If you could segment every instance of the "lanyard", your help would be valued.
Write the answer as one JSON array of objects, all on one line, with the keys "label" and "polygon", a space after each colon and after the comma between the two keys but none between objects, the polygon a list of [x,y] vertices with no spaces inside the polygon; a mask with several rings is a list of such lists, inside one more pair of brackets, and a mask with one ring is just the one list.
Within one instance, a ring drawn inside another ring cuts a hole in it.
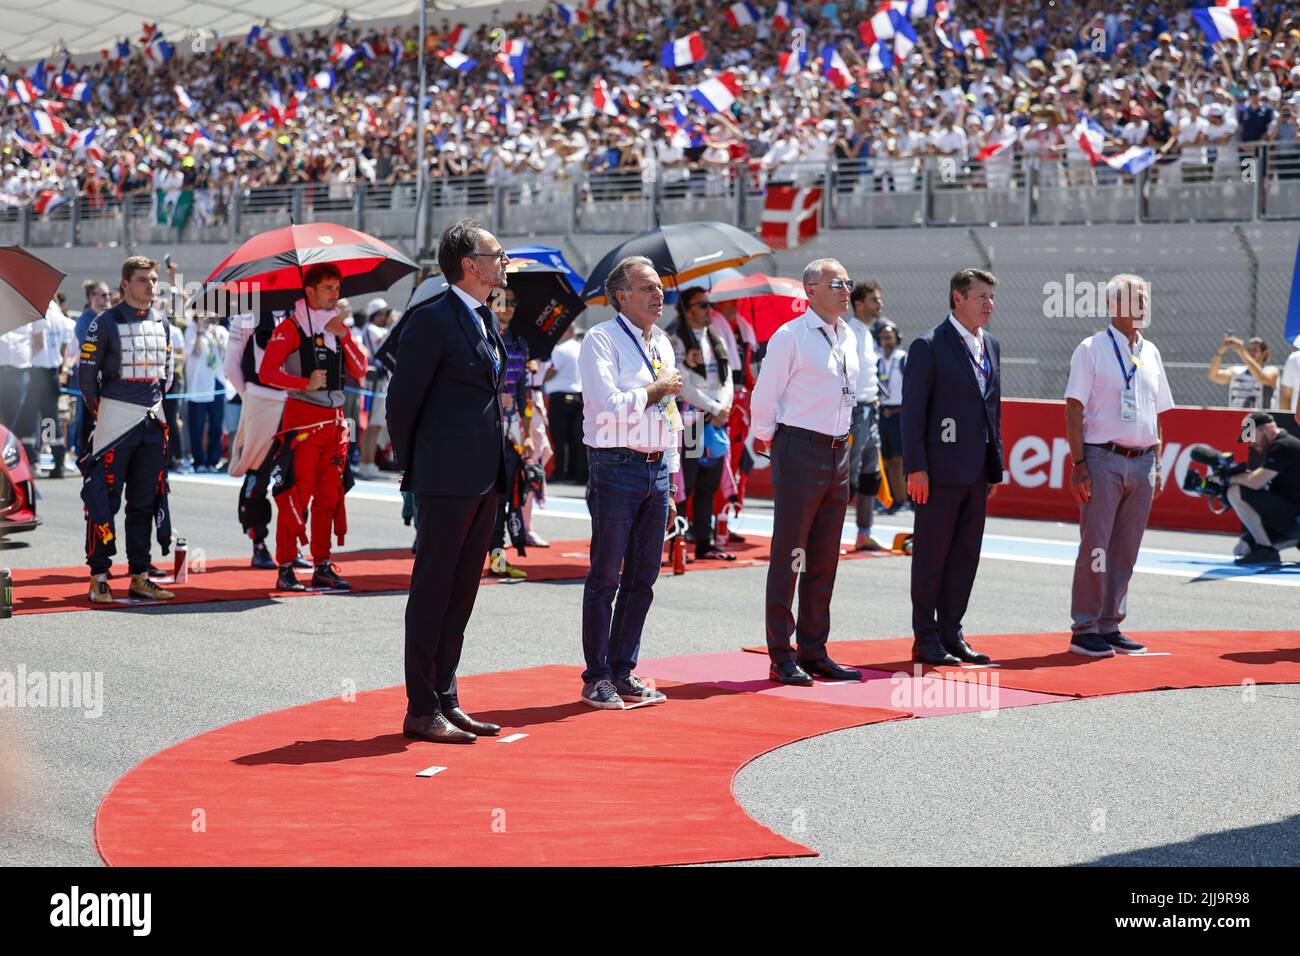
[{"label": "lanyard", "polygon": [[842,377],[844,385],[844,394],[849,394],[851,390],[849,387],[849,378],[847,374],[847,359],[837,350],[835,345],[830,338],[825,329],[819,326],[818,331],[827,342]]},{"label": "lanyard", "polygon": [[898,361],[897,351],[890,356],[886,357],[882,355],[878,358],[877,365],[877,371],[878,379],[881,384],[888,384]]},{"label": "lanyard", "polygon": [[637,347],[638,352],[642,358],[653,379],[657,379],[657,373],[654,365],[635,335],[624,322],[620,315],[617,319],[619,325]]},{"label": "lanyard", "polygon": [[968,357],[977,371],[983,374],[983,378],[986,383],[989,379],[991,374],[991,364],[989,359],[987,343],[981,351],[981,359],[978,363],[973,354],[968,347],[965,350]]},{"label": "lanyard", "polygon": [[1132,383],[1140,364],[1140,358],[1141,344],[1139,343],[1137,354],[1132,356],[1134,364],[1131,370],[1126,367],[1116,340],[1111,330],[1107,327],[1107,332],[1113,347],[1116,358],[1124,378],[1126,390],[1132,389]]}]

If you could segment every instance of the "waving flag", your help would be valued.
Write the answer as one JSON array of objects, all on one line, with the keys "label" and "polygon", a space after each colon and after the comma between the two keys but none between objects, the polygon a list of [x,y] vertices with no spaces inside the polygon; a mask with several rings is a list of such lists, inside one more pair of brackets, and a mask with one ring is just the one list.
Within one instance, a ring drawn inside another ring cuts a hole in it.
[{"label": "waving flag", "polygon": [[905,60],[916,46],[918,39],[916,32],[908,21],[900,17],[896,24],[896,33],[894,37],[893,53],[896,59]]},{"label": "waving flag", "polygon": [[946,0],[911,0],[908,4],[907,16],[912,21],[923,19],[927,17],[939,15],[937,9],[941,4],[947,7]]},{"label": "waving flag", "polygon": [[116,47],[117,57],[120,60],[128,59],[131,54],[131,47],[129,41],[125,40],[117,41]]},{"label": "waving flag", "polygon": [[779,33],[783,33],[790,29],[792,24],[790,6],[788,0],[781,0],[777,4],[774,12],[772,24],[774,29]]},{"label": "waving flag", "polygon": [[899,24],[905,22],[900,14],[895,10],[883,5],[872,17],[859,23],[858,30],[863,45],[868,48],[874,47],[881,40],[892,39],[897,31]]},{"label": "waving flag", "polygon": [[616,8],[616,0],[588,0],[588,7],[591,12],[610,14],[614,13]]},{"label": "waving flag", "polygon": [[958,47],[961,51],[982,59],[989,59],[993,56],[986,32],[981,28],[971,30],[960,30],[958,37]]},{"label": "waving flag", "polygon": [[579,26],[585,24],[588,18],[586,11],[575,6],[567,4],[557,4],[558,11],[561,18],[566,25],[573,26]]},{"label": "waving flag", "polygon": [[947,30],[950,19],[950,10],[948,0],[936,0],[934,30],[938,40],[946,48],[952,50],[956,49],[954,42],[949,36]]},{"label": "waving flag", "polygon": [[1120,153],[1103,158],[1107,165],[1122,172],[1135,176],[1156,163],[1157,155],[1155,151],[1146,147],[1139,147],[1133,146]]},{"label": "waving flag", "polygon": [[258,109],[254,109],[240,115],[236,121],[236,123],[242,133],[247,133],[250,128],[258,122],[262,115],[262,111]]},{"label": "waving flag", "polygon": [[466,73],[474,69],[477,64],[476,60],[468,57],[456,50],[439,51],[435,54],[446,66],[456,71]]},{"label": "waving flag", "polygon": [[757,24],[761,18],[759,10],[751,3],[745,0],[745,2],[733,3],[728,7],[725,15],[728,23],[733,29],[739,29]]},{"label": "waving flag", "polygon": [[69,197],[63,193],[52,189],[48,189],[40,192],[33,204],[34,211],[42,217],[46,217],[57,208],[69,202]]},{"label": "waving flag", "polygon": [[28,71],[28,77],[31,84],[43,97],[48,91],[48,87],[46,81],[46,72],[45,61],[42,59],[33,67]]},{"label": "waving flag", "polygon": [[359,112],[358,121],[358,127],[363,130],[369,128],[378,128],[379,124],[378,117],[368,105],[362,105]]},{"label": "waving flag", "polygon": [[194,103],[182,86],[176,84],[174,91],[179,105],[182,110],[188,111],[192,111],[194,107]]},{"label": "waving flag", "polygon": [[84,151],[93,144],[97,136],[99,127],[93,126],[85,130],[81,131],[72,130],[69,136],[68,143],[68,147],[75,152],[80,152]]},{"label": "waving flag", "polygon": [[321,90],[327,90],[332,88],[335,84],[335,75],[333,70],[324,70],[313,75],[308,81],[308,87],[312,89]]},{"label": "waving flag", "polygon": [[330,62],[348,61],[354,56],[354,50],[348,43],[341,41],[335,41],[332,45],[329,56]]},{"label": "waving flag", "polygon": [[686,37],[676,39],[664,45],[662,53],[662,64],[665,69],[674,69],[689,66],[703,59],[706,55],[702,35],[698,32],[693,32]]},{"label": "waving flag", "polygon": [[610,116],[619,116],[619,111],[603,78],[597,77],[593,80],[591,96],[593,106],[595,110]]},{"label": "waving flag", "polygon": [[734,73],[727,71],[700,84],[691,91],[691,95],[695,102],[701,105],[707,113],[723,112],[729,110],[741,93],[741,86]]},{"label": "waving flag", "polygon": [[512,84],[517,84],[521,82],[524,74],[524,67],[528,49],[527,41],[516,39],[505,40],[501,51],[496,58],[496,63]]},{"label": "waving flag", "polygon": [[1204,8],[1192,8],[1190,12],[1210,43],[1216,43],[1226,39],[1242,39],[1251,35],[1255,31],[1250,6],[1225,7],[1217,6]]},{"label": "waving flag", "polygon": [[894,68],[895,60],[894,53],[887,40],[880,40],[869,49],[867,60],[867,73],[891,72]]},{"label": "waving flag", "polygon": [[199,143],[204,142],[211,144],[214,142],[211,137],[204,128],[200,126],[195,126],[185,139],[186,144],[192,147]]},{"label": "waving flag", "polygon": [[60,93],[65,100],[84,103],[89,103],[91,99],[91,86],[89,82],[83,81],[77,81],[61,90]]},{"label": "waving flag", "polygon": [[250,29],[244,41],[246,46],[255,46],[261,37],[262,30],[260,25],[253,25]]},{"label": "waving flag", "polygon": [[976,161],[982,161],[997,156],[1006,151],[1014,146],[1016,141],[1014,136],[1009,136],[987,145],[978,151],[973,158]]},{"label": "waving flag", "polygon": [[822,74],[831,85],[838,89],[844,89],[853,85],[853,78],[846,63],[833,45],[823,48],[822,54],[823,66]]},{"label": "waving flag", "polygon": [[471,38],[470,32],[464,24],[458,24],[448,35],[446,39],[450,47],[458,51],[463,51],[468,44]]},{"label": "waving flag", "polygon": [[47,145],[44,140],[33,140],[23,136],[17,129],[13,129],[10,135],[18,144],[22,149],[34,157],[39,158],[45,157],[48,153]]},{"label": "waving flag", "polygon": [[37,132],[46,136],[62,136],[66,130],[66,125],[57,117],[45,111],[38,111],[34,110],[29,112],[30,119]]},{"label": "waving flag", "polygon": [[785,76],[795,76],[807,65],[808,55],[807,50],[801,50],[796,53],[788,52],[780,54],[778,74]]},{"label": "waving flag", "polygon": [[1103,128],[1080,110],[1077,113],[1079,120],[1070,135],[1095,167],[1103,158],[1104,144],[1106,134]]},{"label": "waving flag", "polygon": [[286,58],[292,56],[293,52],[291,42],[287,36],[281,35],[267,41],[266,47],[267,51],[272,57],[281,58]]},{"label": "waving flag", "polygon": [[40,93],[27,78],[17,78],[8,93],[8,99],[20,103],[34,103],[40,99]]}]

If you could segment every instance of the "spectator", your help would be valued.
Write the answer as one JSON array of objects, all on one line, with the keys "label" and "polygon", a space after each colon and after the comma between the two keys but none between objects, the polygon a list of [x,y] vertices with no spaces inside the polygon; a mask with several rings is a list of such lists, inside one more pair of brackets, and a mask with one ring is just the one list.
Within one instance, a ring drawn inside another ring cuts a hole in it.
[{"label": "spectator", "polygon": [[[1269,356],[1269,347],[1262,337],[1252,337],[1247,344],[1235,336],[1225,335],[1210,364],[1207,375],[1212,382],[1229,386],[1227,406],[1234,408],[1269,409],[1274,407],[1272,403],[1274,391],[1277,386],[1280,372],[1277,366],[1266,364]],[[1243,360],[1244,364],[1222,368],[1222,362],[1228,352],[1234,349]]]},{"label": "spectator", "polygon": [[184,349],[188,398],[186,412],[195,473],[211,473],[216,471],[222,456],[222,433],[225,397],[225,384],[222,370],[228,338],[228,329],[204,316],[196,315],[184,333]]}]

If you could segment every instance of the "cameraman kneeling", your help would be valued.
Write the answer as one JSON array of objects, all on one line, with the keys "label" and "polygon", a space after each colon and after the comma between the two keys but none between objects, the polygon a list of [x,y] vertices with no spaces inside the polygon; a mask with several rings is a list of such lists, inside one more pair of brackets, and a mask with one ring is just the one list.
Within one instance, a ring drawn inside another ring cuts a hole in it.
[{"label": "cameraman kneeling", "polygon": [[1280,429],[1271,415],[1264,412],[1252,412],[1242,421],[1242,441],[1249,441],[1264,457],[1261,466],[1252,471],[1230,477],[1227,495],[1230,505],[1241,521],[1253,546],[1252,551],[1235,559],[1238,565],[1267,565],[1280,563],[1280,555],[1274,542],[1294,541],[1300,534],[1296,521],[1300,516],[1300,439]]}]

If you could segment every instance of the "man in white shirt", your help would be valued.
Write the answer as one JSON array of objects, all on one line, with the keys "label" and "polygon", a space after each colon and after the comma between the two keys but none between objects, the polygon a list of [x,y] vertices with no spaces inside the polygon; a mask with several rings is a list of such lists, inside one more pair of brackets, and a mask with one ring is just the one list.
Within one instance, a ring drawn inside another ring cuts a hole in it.
[{"label": "man in white shirt", "polygon": [[202,316],[195,316],[185,331],[185,352],[186,380],[189,397],[186,408],[186,414],[195,473],[215,472],[221,458],[225,397],[224,364],[229,332],[221,325]]},{"label": "man in white shirt", "polygon": [[32,330],[29,323],[12,330],[0,336],[0,423],[17,436],[23,444],[28,446],[29,459],[34,466],[35,459],[33,450],[30,446],[31,432],[27,421],[30,417],[29,384],[31,373],[32,341]]},{"label": "man in white shirt", "polygon": [[543,383],[555,462],[552,480],[556,482],[570,482],[585,485],[587,481],[587,458],[582,439],[583,407],[578,363],[582,333],[572,324],[554,348]]},{"label": "man in white shirt", "polygon": [[589,454],[588,504],[592,526],[590,565],[583,592],[583,650],[586,663],[581,700],[598,709],[623,709],[625,701],[661,703],[666,696],[643,683],[635,674],[643,628],[661,563],[665,532],[677,519],[674,499],[680,466],[678,444],[683,422],[674,398],[684,388],[668,338],[656,325],[663,308],[663,288],[651,259],[634,255],[619,261],[606,278],[604,292],[619,315],[590,329],[582,341],[579,363],[583,400],[583,438]]},{"label": "man in white shirt", "polygon": [[[802,280],[810,303],[806,314],[783,325],[771,337],[751,402],[754,451],[770,455],[774,493],[774,524],[766,586],[766,638],[771,665],[768,678],[778,683],[811,687],[814,675],[833,680],[861,680],[860,672],[838,665],[825,654],[830,628],[830,605],[839,557],[839,540],[850,495],[850,428],[857,402],[858,348],[855,334],[842,317],[848,312],[853,284],[843,266],[835,259],[816,259],[805,268]],[[792,613],[798,572],[799,620]],[[797,635],[798,654],[789,642]]]},{"label": "man in white shirt", "polygon": [[871,322],[879,314],[880,288],[876,280],[857,284],[851,296],[853,316],[848,323],[856,338],[859,372],[851,432],[850,486],[855,495],[857,533],[854,551],[879,551],[884,549],[872,535],[876,498],[881,486],[879,418],[879,388],[877,378],[877,355]]},{"label": "man in white shirt", "polygon": [[51,302],[44,318],[31,324],[32,352],[29,393],[36,427],[33,447],[38,455],[43,443],[48,442],[54,460],[48,478],[63,478],[67,444],[66,437],[67,415],[60,410],[60,386],[66,382],[68,372],[78,355],[74,321],[66,316],[56,302]]},{"label": "man in white shirt", "polygon": [[1153,499],[1163,487],[1160,465],[1161,430],[1158,417],[1174,405],[1158,348],[1139,333],[1149,317],[1148,283],[1135,275],[1117,275],[1106,286],[1111,326],[1083,340],[1073,353],[1066,390],[1066,429],[1073,467],[1069,487],[1080,504],[1080,546],[1074,570],[1071,604],[1072,630],[1070,652],[1090,657],[1146,653],[1146,647],[1122,634],[1119,628],[1126,614],[1128,588]]},{"label": "man in white shirt", "polygon": [[1297,423],[1300,423],[1300,358],[1300,336],[1296,336],[1296,349],[1287,359],[1279,377],[1279,386],[1280,398],[1278,406],[1282,412],[1297,415]]},{"label": "man in white shirt", "polygon": [[880,394],[880,438],[885,470],[894,503],[886,513],[891,515],[902,509],[908,501],[903,470],[903,453],[901,419],[903,381],[906,365],[907,351],[899,347],[899,331],[895,325],[888,323],[881,328],[879,334],[879,357],[877,363],[877,377]]}]

